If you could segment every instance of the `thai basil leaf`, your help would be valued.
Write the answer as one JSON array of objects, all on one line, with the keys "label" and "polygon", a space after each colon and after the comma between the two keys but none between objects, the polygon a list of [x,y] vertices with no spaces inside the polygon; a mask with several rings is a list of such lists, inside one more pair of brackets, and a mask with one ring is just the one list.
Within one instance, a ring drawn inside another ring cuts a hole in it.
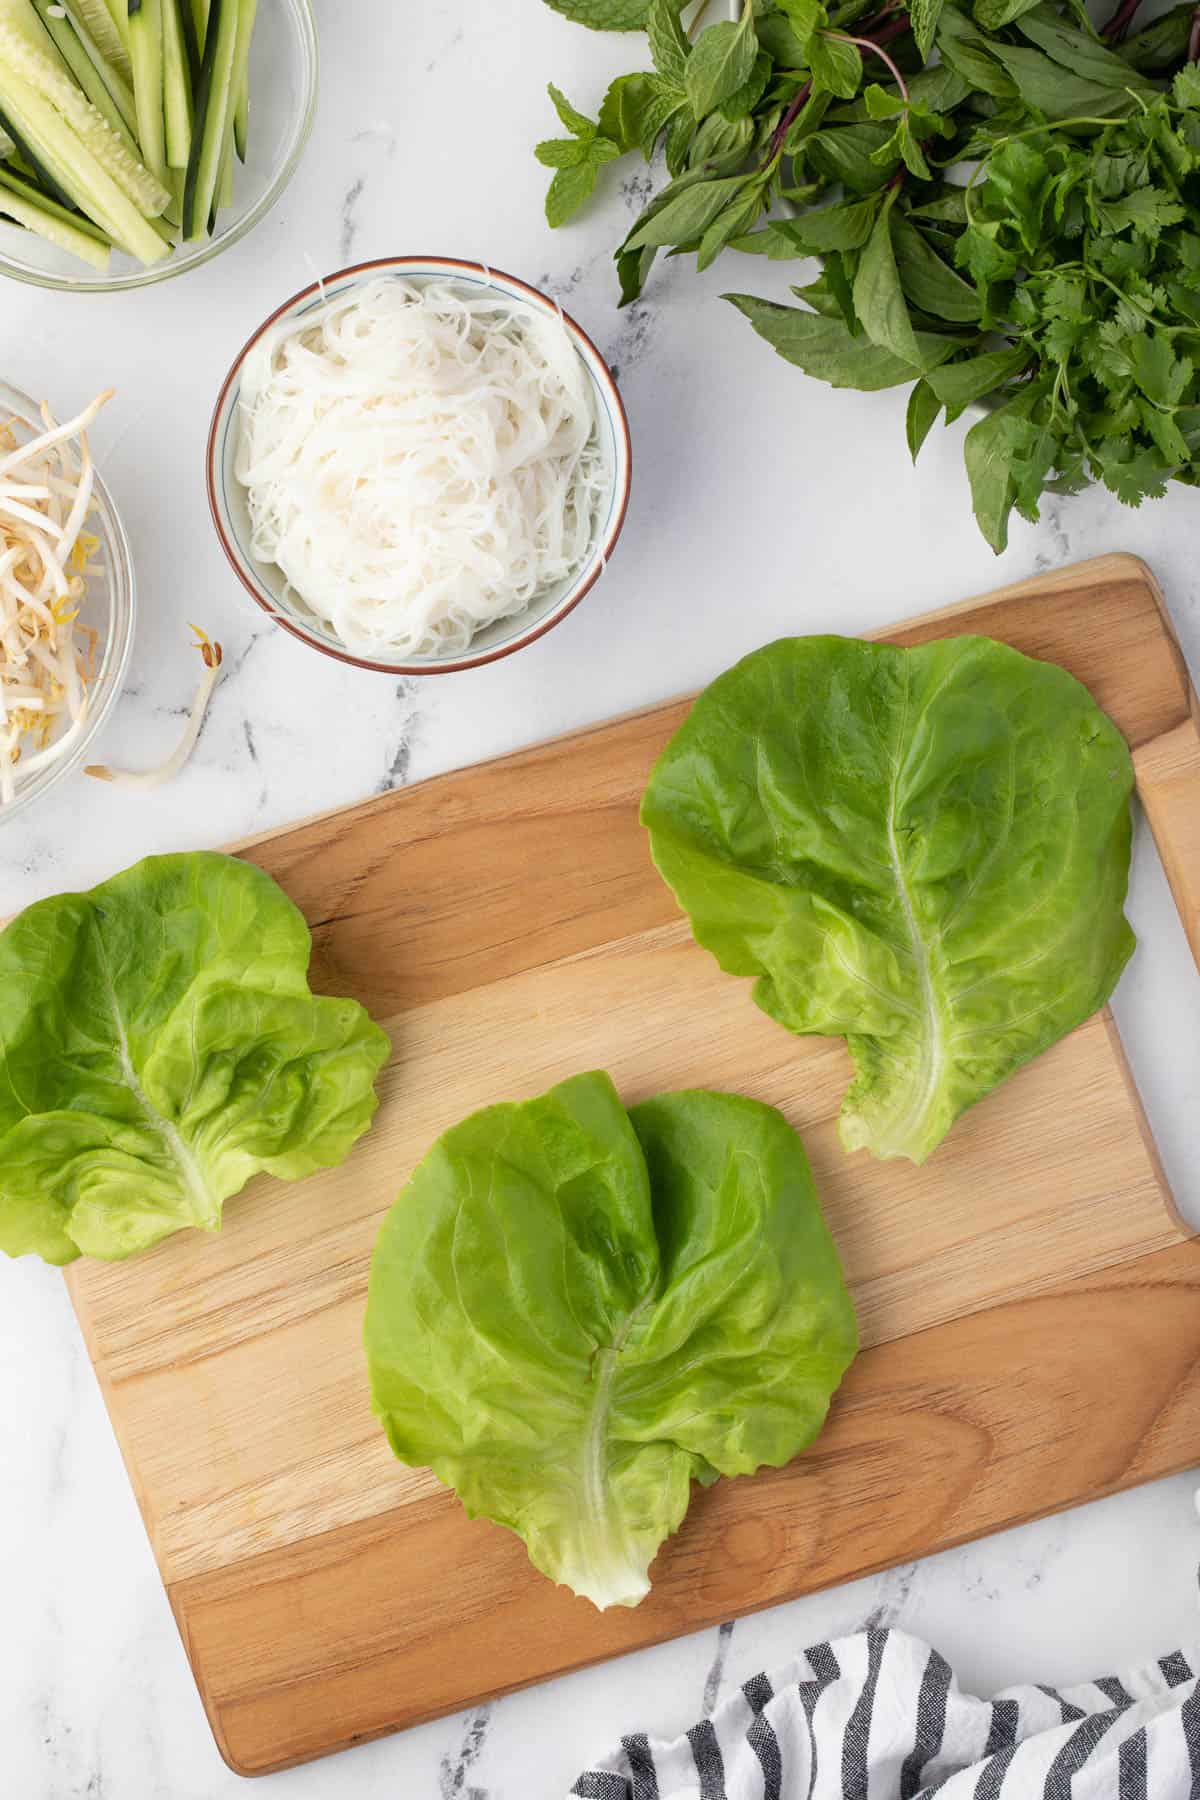
[{"label": "thai basil leaf", "polygon": [[866,334],[876,344],[911,366],[920,368],[920,354],[900,280],[892,238],[892,215],[896,192],[893,188],[881,208],[859,261],[854,283],[854,306]]},{"label": "thai basil leaf", "polygon": [[906,413],[906,438],[912,459],[915,463],[921,449],[941,410],[941,404],[927,377],[915,383],[911,392]]},{"label": "thai basil leaf", "polygon": [[624,1111],[608,1076],[588,1073],[525,1103],[489,1107],[445,1133],[422,1162],[382,1227],[372,1263],[365,1335],[373,1403],[399,1459],[432,1470],[457,1491],[469,1515],[489,1518],[521,1535],[535,1567],[599,1607],[636,1605],[648,1591],[650,1561],[683,1520],[693,1483],[785,1464],[819,1434],[833,1393],[857,1350],[857,1326],[802,1145],[784,1118],[772,1108],[734,1095],[699,1092],[666,1095]]},{"label": "thai basil leaf", "polygon": [[886,186],[900,158],[896,154],[889,167],[873,161],[875,153],[888,143],[892,135],[888,128],[875,123],[859,123],[822,130],[807,142],[806,153],[815,171],[831,183],[842,182],[850,192],[861,196],[877,192]]},{"label": "thai basil leaf", "polygon": [[616,257],[621,307],[629,305],[640,297],[657,252],[655,248],[638,251],[619,250]]},{"label": "thai basil leaf", "polygon": [[972,10],[974,19],[981,28],[988,31],[997,31],[1019,19],[1024,14],[1040,4],[1042,0],[976,0]]},{"label": "thai basil leaf", "polygon": [[984,352],[961,361],[947,363],[930,372],[925,379],[940,403],[946,407],[949,419],[959,416],[967,406],[995,392],[1029,368],[1029,349],[1020,346],[1009,349]]},{"label": "thai basil leaf", "polygon": [[805,150],[807,144],[821,125],[834,97],[825,91],[813,91],[788,130],[783,147],[785,156],[796,156]]},{"label": "thai basil leaf", "polygon": [[126,1258],[184,1227],[216,1231],[224,1203],[260,1171],[291,1180],[341,1162],[374,1117],[374,1081],[389,1052],[388,1039],[355,1001],[313,997],[306,978],[312,943],[302,916],[271,879],[246,862],[213,853],[152,857],[86,893],[64,895],[30,906],[0,936],[0,1249],[14,1257],[31,1251],[58,1265],[85,1254],[106,1260]]},{"label": "thai basil leaf", "polygon": [[832,386],[868,391],[877,391],[910,383],[922,372],[951,356],[959,346],[954,340],[923,332],[915,333],[917,361],[907,362],[864,336],[853,336],[840,317],[830,317],[802,308],[783,305],[747,295],[728,294],[724,297],[740,310],[758,333],[785,359]]},{"label": "thai basil leaf", "polygon": [[907,298],[920,309],[943,320],[966,323],[978,322],[981,315],[981,304],[977,290],[955,273],[930,245],[919,229],[899,211],[893,211],[892,239],[901,285]]},{"label": "thai basil leaf", "polygon": [[1017,395],[974,425],[967,435],[963,448],[976,519],[986,540],[999,555],[1007,546],[1008,523],[1016,498],[1014,464],[1028,447],[1034,432],[1030,417],[1040,395],[1032,388]]},{"label": "thai basil leaf", "polygon": [[879,210],[878,197],[870,197],[864,200],[843,202],[810,211],[799,219],[781,222],[781,230],[785,231],[793,244],[792,255],[815,255],[862,248],[868,241]]},{"label": "thai basil leaf", "polygon": [[912,208],[909,216],[914,218],[927,219],[933,222],[954,225],[966,225],[968,217],[966,207],[966,189],[947,183],[938,198]]},{"label": "thai basil leaf", "polygon": [[1130,855],[1132,764],[1119,733],[1073,676],[987,639],[970,636],[906,649],[827,637],[782,640],[749,656],[705,690],[654,769],[641,806],[656,865],[688,914],[695,937],[730,973],[757,978],[754,999],[792,1032],[845,1037],[858,1072],[842,1106],[841,1135],[846,1149],[925,1160],[961,1113],[1106,1002],[1134,945],[1123,911]]},{"label": "thai basil leaf", "polygon": [[744,198],[734,201],[704,232],[697,251],[697,267],[702,270],[708,267],[730,240],[749,230],[760,216],[763,203],[761,191],[756,186]]},{"label": "thai basil leaf", "polygon": [[1131,90],[1149,100],[1157,97],[1159,90],[1154,83],[1134,70],[1112,50],[1098,41],[1094,34],[1069,25],[1042,4],[1020,16],[1018,23],[1019,32],[1071,74],[1103,87],[1125,93]]},{"label": "thai basil leaf", "polygon": [[792,293],[823,318],[837,321],[844,317],[843,305],[833,293],[823,270],[821,275],[806,285],[796,285],[792,287]]},{"label": "thai basil leaf", "polygon": [[790,227],[796,222],[788,220],[775,220],[748,234],[736,237],[730,241],[729,247],[741,253],[766,256],[771,260],[794,260],[805,253],[797,244],[790,231]]},{"label": "thai basil leaf", "polygon": [[948,113],[958,107],[971,94],[971,86],[959,73],[947,64],[941,64],[925,69],[909,79],[909,97],[913,109],[929,113]]},{"label": "thai basil leaf", "polygon": [[779,198],[791,201],[797,207],[808,207],[813,205],[824,195],[825,185],[823,181],[817,180],[807,183],[782,185],[778,190]]},{"label": "thai basil leaf", "polygon": [[654,247],[669,247],[699,238],[709,226],[744,189],[749,178],[741,175],[701,182],[687,188],[655,213],[639,223],[626,241],[625,250],[633,250]]},{"label": "thai basil leaf", "polygon": [[945,7],[940,16],[936,33],[938,47],[945,62],[975,89],[1000,101],[1010,100],[1017,94],[1014,79],[995,61],[996,40],[985,37],[956,6]]},{"label": "thai basil leaf", "polygon": [[1195,11],[1192,0],[1184,0],[1184,4],[1178,5],[1143,28],[1118,48],[1117,53],[1129,66],[1144,73],[1157,73],[1177,67],[1187,53]]},{"label": "thai basil leaf", "polygon": [[[1138,105],[1134,95],[1108,82],[1098,83],[1077,75],[1038,50],[1008,44],[996,39],[991,44],[993,53],[1011,77],[1023,101],[1038,114],[1055,121],[1078,116],[1117,116],[1133,110]],[[1126,74],[1130,74],[1125,64],[1119,64]]]},{"label": "thai basil leaf", "polygon": [[863,327],[855,306],[853,284],[857,263],[850,252],[831,251],[823,258],[823,275],[825,286],[836,302],[842,319],[853,337],[861,336]]},{"label": "thai basil leaf", "polygon": [[696,169],[703,167],[705,173],[710,175],[738,173],[753,136],[753,127],[748,119],[729,120],[719,111],[709,115],[697,129],[689,147],[689,166]]}]

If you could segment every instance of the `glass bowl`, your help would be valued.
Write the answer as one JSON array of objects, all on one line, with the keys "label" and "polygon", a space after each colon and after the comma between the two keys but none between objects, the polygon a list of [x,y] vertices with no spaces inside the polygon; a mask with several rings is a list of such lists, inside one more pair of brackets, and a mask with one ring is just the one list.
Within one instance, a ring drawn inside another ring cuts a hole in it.
[{"label": "glass bowl", "polygon": [[[393,257],[348,268],[315,283],[287,301],[262,324],[238,354],[218,396],[208,440],[207,477],[211,514],[225,554],[243,586],[265,613],[295,637],[324,654],[356,667],[396,675],[426,675],[475,668],[517,651],[550,630],[580,602],[607,568],[625,519],[632,481],[632,454],[628,421],[616,382],[594,343],[556,301],[516,278],[481,263],[433,256]],[[246,359],[265,332],[282,320],[298,317],[356,286],[384,276],[419,284],[437,279],[477,285],[547,310],[565,323],[592,381],[601,443],[607,464],[607,501],[587,557],[574,576],[536,596],[522,613],[495,622],[477,633],[466,650],[416,657],[398,652],[392,660],[383,651],[368,655],[352,648],[290,596],[281,570],[254,558],[247,494],[235,475],[242,371]]]},{"label": "glass bowl", "polygon": [[[85,527],[101,541],[95,560],[100,564],[101,574],[89,583],[82,622],[95,628],[98,638],[98,669],[90,689],[87,718],[79,735],[61,758],[38,769],[24,785],[19,783],[13,800],[7,805],[0,804],[0,825],[12,819],[79,768],[108,717],[121,691],[133,642],[136,607],[135,581],[128,539],[107,490],[97,474],[94,486],[94,503]],[[38,404],[0,378],[0,422],[14,416],[29,423],[32,435],[42,430]]]},{"label": "glass bowl", "polygon": [[180,246],[160,262],[146,268],[122,251],[113,249],[109,271],[102,274],[28,230],[0,218],[0,273],[34,285],[65,291],[106,292],[152,285],[203,264],[243,237],[268,213],[285,189],[297,165],[312,126],[318,89],[318,44],[310,0],[259,0],[251,49],[250,78],[251,111],[246,165],[236,162],[233,204],[221,211],[214,236]]}]

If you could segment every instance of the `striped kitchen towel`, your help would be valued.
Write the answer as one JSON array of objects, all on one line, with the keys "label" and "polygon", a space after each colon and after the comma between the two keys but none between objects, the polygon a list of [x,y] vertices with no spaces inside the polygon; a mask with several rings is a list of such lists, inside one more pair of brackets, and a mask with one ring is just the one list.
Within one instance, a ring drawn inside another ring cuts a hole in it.
[{"label": "striped kitchen towel", "polygon": [[1062,1690],[1044,1686],[1014,1687],[988,1702],[962,1692],[948,1664],[937,1652],[898,1630],[878,1629],[815,1646],[796,1662],[771,1675],[756,1675],[716,1711],[672,1744],[629,1735],[613,1758],[581,1775],[571,1792],[580,1800],[910,1800],[936,1792],[941,1800],[1196,1800],[1200,1798],[1200,1655],[1176,1653],[1126,1674]]}]

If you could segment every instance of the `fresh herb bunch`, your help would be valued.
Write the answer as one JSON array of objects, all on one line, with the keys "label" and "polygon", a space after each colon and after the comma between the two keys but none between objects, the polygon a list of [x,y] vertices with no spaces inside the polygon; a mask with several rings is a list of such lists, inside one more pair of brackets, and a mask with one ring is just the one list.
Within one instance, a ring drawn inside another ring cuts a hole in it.
[{"label": "fresh herb bunch", "polygon": [[702,270],[726,248],[775,260],[820,259],[818,279],[792,289],[801,307],[736,293],[726,296],[783,357],[832,385],[872,391],[912,383],[907,436],[914,457],[940,414],[950,423],[976,402],[989,410],[967,435],[965,451],[977,522],[994,550],[1004,549],[1012,508],[1036,520],[1041,496],[1102,481],[1127,504],[1164,493],[1167,481],[1200,482],[1200,12],[1192,0],[1133,33],[1138,0],[1125,0],[1101,33],[1077,0],[976,0],[972,11],[951,0],[839,0],[747,0],[740,18],[686,32],[677,0],[550,0],[589,25],[627,28],[644,21],[654,68],[614,80],[594,122],[549,90],[569,136],[538,145],[537,157],[554,171],[546,206],[551,225],[563,224],[591,195],[604,163],[636,150],[650,162],[662,147],[668,176],[615,253],[623,305],[639,296],[658,252],[694,253]]}]

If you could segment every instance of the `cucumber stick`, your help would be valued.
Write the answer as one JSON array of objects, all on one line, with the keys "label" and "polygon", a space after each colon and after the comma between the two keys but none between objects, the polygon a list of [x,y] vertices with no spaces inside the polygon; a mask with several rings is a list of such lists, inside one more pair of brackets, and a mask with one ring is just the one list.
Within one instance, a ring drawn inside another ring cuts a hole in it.
[{"label": "cucumber stick", "polygon": [[149,265],[166,254],[180,235],[192,241],[216,231],[219,212],[232,203],[236,163],[246,159],[249,104],[249,59],[259,0],[0,0],[0,184],[6,215],[68,248],[90,239],[86,260],[99,267],[98,258],[113,244]]},{"label": "cucumber stick", "polygon": [[234,108],[233,85],[238,46],[241,0],[211,0],[199,90],[197,94],[191,158],[188,167],[184,201],[183,231],[185,238],[196,239],[208,232],[216,198],[227,128]]},{"label": "cucumber stick", "polygon": [[[21,173],[29,176],[40,189],[68,208],[73,205],[71,198],[56,182],[11,118],[0,111],[0,136],[14,145],[12,154],[17,161]],[[5,172],[11,172],[11,167]]]},{"label": "cucumber stick", "polygon": [[132,71],[125,40],[117,26],[105,0],[71,0],[70,9],[77,25],[82,25],[100,53],[127,85],[132,84]]},{"label": "cucumber stick", "polygon": [[193,120],[193,100],[179,0],[161,0],[163,53],[163,99],[167,164],[171,170],[186,170],[190,155]]},{"label": "cucumber stick", "polygon": [[164,105],[162,0],[129,0],[130,57],[133,68],[138,137],[144,162],[153,175],[166,187],[168,173]]},{"label": "cucumber stick", "polygon": [[[113,26],[124,48],[127,60],[129,51],[128,12],[127,0],[101,0],[112,20]],[[131,64],[126,78],[132,81]]]},{"label": "cucumber stick", "polygon": [[234,181],[235,139],[234,118],[231,112],[226,129],[212,211],[210,215],[210,231],[215,229],[219,212],[232,204]]},{"label": "cucumber stick", "polygon": [[135,156],[137,147],[126,120],[75,30],[69,17],[55,0],[32,0],[35,8],[64,63],[87,98]]},{"label": "cucumber stick", "polygon": [[249,117],[249,89],[248,80],[243,82],[236,96],[234,126],[236,152],[239,160],[244,164],[247,156]]},{"label": "cucumber stick", "polygon": [[199,56],[202,60],[205,47],[210,4],[210,0],[186,0],[193,22],[193,30],[197,45]]},{"label": "cucumber stick", "polygon": [[30,145],[58,189],[99,225],[112,240],[147,265],[162,259],[169,248],[113,176],[87,148],[61,113],[31,84],[22,80],[0,55],[0,109],[15,128],[15,134]]},{"label": "cucumber stick", "polygon": [[181,225],[183,214],[183,197],[186,180],[186,170],[172,168],[169,172],[171,199],[162,216],[162,221],[172,227],[172,238]]},{"label": "cucumber stick", "polygon": [[194,110],[194,95],[199,82],[203,49],[202,40],[198,38],[196,19],[191,0],[176,0],[177,11],[183,42]]},{"label": "cucumber stick", "polygon": [[161,182],[134,155],[88,99],[61,61],[29,0],[0,0],[0,70],[33,88],[70,127],[74,138],[146,216],[162,211],[169,197]]},{"label": "cucumber stick", "polygon": [[[109,56],[92,34],[82,7],[76,1],[63,7],[66,17],[128,128],[136,131],[136,115],[132,84],[131,66],[119,42],[116,57]],[[98,16],[107,19],[108,15],[101,0],[93,0],[93,6],[98,7]]]},{"label": "cucumber stick", "polygon": [[63,214],[61,209],[51,212],[51,203],[33,200],[13,192],[7,184],[0,184],[0,217],[7,217],[101,271],[108,270],[109,250],[106,245],[69,222],[69,215]]},{"label": "cucumber stick", "polygon": [[77,211],[64,207],[44,193],[29,180],[4,167],[0,167],[0,188],[19,198],[37,206],[50,216],[91,238],[106,249],[111,248],[111,241],[105,233],[89,219]]},{"label": "cucumber stick", "polygon": [[247,152],[249,105],[249,56],[257,9],[258,0],[241,0],[241,11],[235,80],[234,138],[238,159],[245,163]]}]

